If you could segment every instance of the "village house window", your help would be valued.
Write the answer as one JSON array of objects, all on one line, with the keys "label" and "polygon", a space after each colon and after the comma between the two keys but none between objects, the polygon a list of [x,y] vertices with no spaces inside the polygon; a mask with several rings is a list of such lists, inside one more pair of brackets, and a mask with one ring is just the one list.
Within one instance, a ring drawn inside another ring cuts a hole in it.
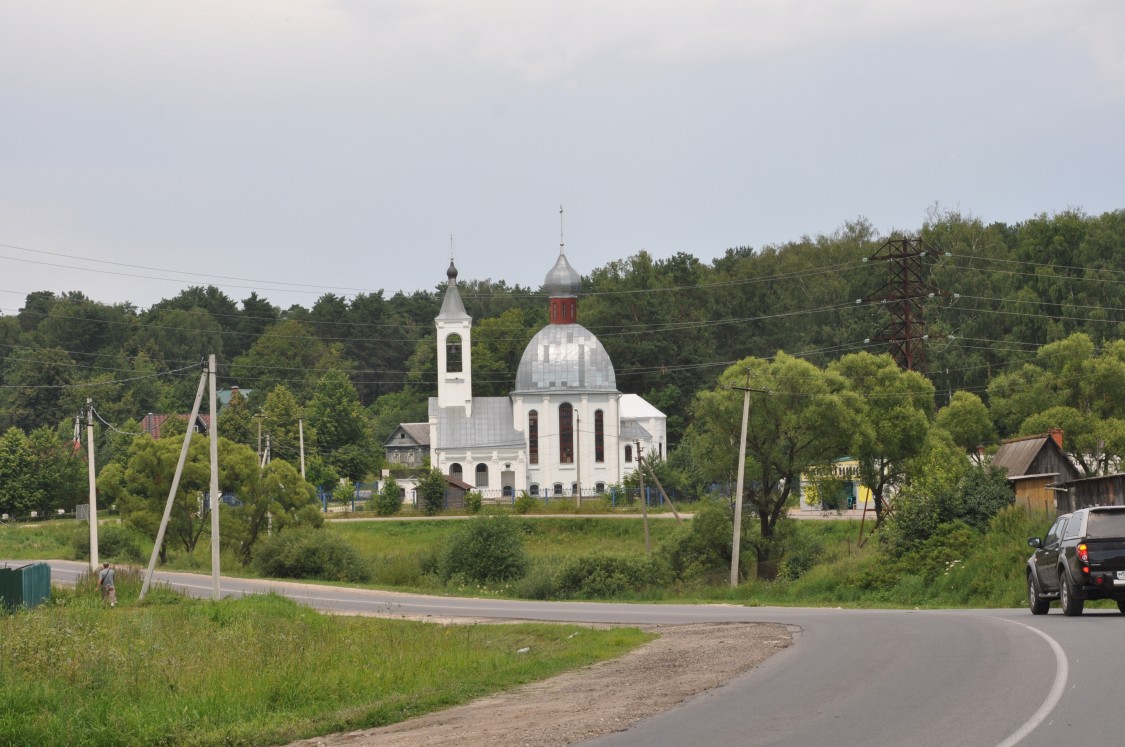
[{"label": "village house window", "polygon": [[475,486],[479,488],[488,488],[488,468],[486,464],[481,463],[476,466],[475,473]]},{"label": "village house window", "polygon": [[601,409],[595,411],[595,461],[601,463],[605,461],[604,444],[604,415]]},{"label": "village house window", "polygon": [[562,464],[570,464],[574,462],[573,445],[573,407],[568,403],[564,403],[559,406],[559,424],[560,443],[559,462]]},{"label": "village house window", "polygon": [[457,334],[450,334],[446,340],[446,370],[450,373],[458,373],[462,372],[462,343],[461,336]]},{"label": "village house window", "polygon": [[538,415],[537,410],[531,410],[528,415],[529,451],[529,463],[535,465],[539,463]]}]

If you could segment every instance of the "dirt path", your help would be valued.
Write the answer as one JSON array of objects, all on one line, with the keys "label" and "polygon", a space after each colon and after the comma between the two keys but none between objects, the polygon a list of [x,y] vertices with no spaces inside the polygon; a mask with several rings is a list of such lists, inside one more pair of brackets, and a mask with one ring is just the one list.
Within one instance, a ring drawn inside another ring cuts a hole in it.
[{"label": "dirt path", "polygon": [[624,656],[452,708],[382,728],[330,735],[294,743],[291,747],[427,747],[481,745],[492,747],[544,747],[565,745],[625,729],[637,721],[667,709],[700,692],[722,684],[751,669],[792,642],[790,633],[784,625],[748,623],[722,623],[638,627],[659,633],[661,637]]}]

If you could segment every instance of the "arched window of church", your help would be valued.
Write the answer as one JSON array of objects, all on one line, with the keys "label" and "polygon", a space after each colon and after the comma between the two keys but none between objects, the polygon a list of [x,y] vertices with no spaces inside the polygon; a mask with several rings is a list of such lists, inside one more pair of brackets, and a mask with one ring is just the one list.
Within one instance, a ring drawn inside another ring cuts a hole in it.
[{"label": "arched window of church", "polygon": [[595,455],[595,461],[601,463],[605,461],[604,438],[604,413],[601,409],[595,411],[595,433],[594,437]]},{"label": "arched window of church", "polygon": [[624,451],[625,457],[625,463],[632,463],[633,459],[632,445],[627,444]]},{"label": "arched window of church", "polygon": [[488,468],[486,464],[481,463],[476,466],[475,473],[475,486],[479,488],[488,488]]},{"label": "arched window of church", "polygon": [[563,464],[570,464],[574,462],[573,443],[574,439],[573,420],[573,408],[571,404],[564,403],[559,406],[559,421],[560,447],[559,462]]},{"label": "arched window of church", "polygon": [[463,482],[463,471],[462,466],[458,463],[452,463],[449,468],[449,474],[450,478],[458,480]]},{"label": "arched window of church", "polygon": [[578,483],[576,482],[571,484],[571,494],[574,495],[578,495],[579,490],[578,487]]},{"label": "arched window of church", "polygon": [[534,483],[529,486],[529,494],[532,496],[538,497],[539,493],[539,485]]},{"label": "arched window of church", "polygon": [[595,485],[595,489],[596,493],[600,495],[605,493],[606,487],[604,482],[597,482]]},{"label": "arched window of church", "polygon": [[563,485],[560,483],[555,483],[553,487],[553,494],[556,496],[563,496]]},{"label": "arched window of church", "polygon": [[538,415],[537,410],[531,410],[528,415],[529,453],[529,463],[535,465],[539,463]]},{"label": "arched window of church", "polygon": [[503,497],[513,497],[513,488],[509,485],[505,485],[502,491]]},{"label": "arched window of church", "polygon": [[449,373],[458,373],[462,372],[462,339],[460,335],[456,334],[450,334],[446,339],[446,371]]}]

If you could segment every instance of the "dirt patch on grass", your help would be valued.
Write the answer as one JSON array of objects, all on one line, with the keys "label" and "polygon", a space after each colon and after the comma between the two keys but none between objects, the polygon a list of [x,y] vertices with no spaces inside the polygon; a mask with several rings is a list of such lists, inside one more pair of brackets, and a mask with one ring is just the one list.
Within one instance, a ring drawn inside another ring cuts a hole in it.
[{"label": "dirt patch on grass", "polygon": [[702,691],[714,688],[749,670],[791,643],[791,635],[784,625],[749,623],[711,623],[668,626],[637,626],[659,634],[659,638],[623,656],[479,700],[386,727],[324,736],[292,744],[302,747],[425,747],[480,745],[495,747],[542,747],[566,745],[628,728],[631,724],[673,706]]}]

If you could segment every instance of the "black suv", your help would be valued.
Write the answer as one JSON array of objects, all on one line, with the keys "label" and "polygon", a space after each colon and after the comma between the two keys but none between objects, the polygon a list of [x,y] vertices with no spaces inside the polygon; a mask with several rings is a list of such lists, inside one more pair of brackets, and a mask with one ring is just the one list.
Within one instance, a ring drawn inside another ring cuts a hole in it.
[{"label": "black suv", "polygon": [[1027,589],[1029,608],[1036,615],[1047,614],[1052,599],[1058,599],[1066,616],[1081,615],[1086,599],[1113,599],[1125,614],[1125,506],[1088,507],[1057,517],[1045,538],[1031,537],[1027,543],[1036,550],[1027,563]]}]

